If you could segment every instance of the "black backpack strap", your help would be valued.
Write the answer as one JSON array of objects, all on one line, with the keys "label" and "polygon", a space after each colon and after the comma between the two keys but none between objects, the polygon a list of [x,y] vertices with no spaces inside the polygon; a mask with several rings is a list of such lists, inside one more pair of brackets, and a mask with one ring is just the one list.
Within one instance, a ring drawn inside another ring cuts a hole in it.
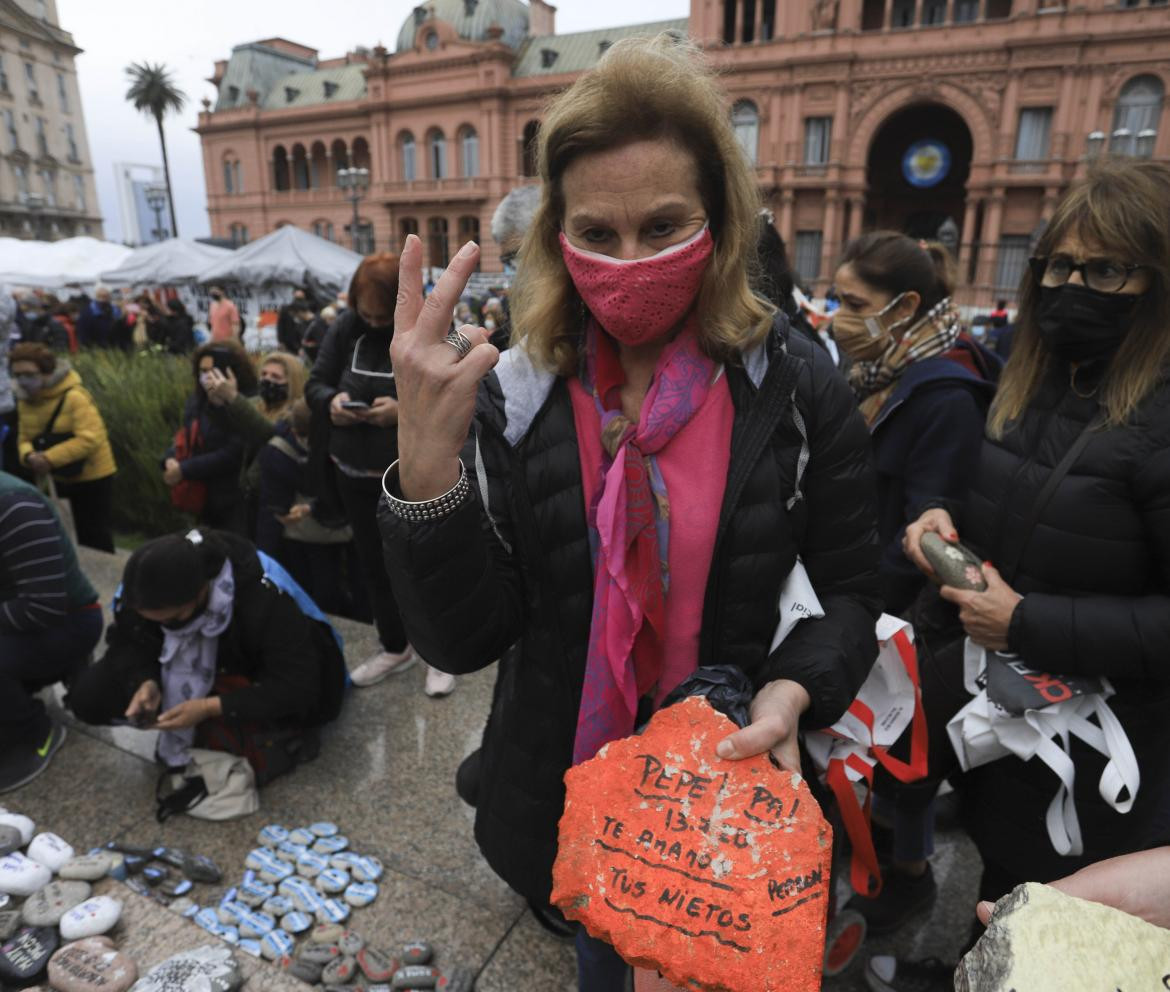
[{"label": "black backpack strap", "polygon": [[187,812],[209,795],[208,790],[202,777],[183,778],[181,786],[167,791],[169,781],[177,772],[173,769],[164,769],[160,775],[156,785],[156,797],[157,801],[156,820],[161,824],[174,814]]},{"label": "black backpack strap", "polygon": [[1054,468],[1031,506],[1022,535],[1014,554],[1005,561],[1001,573],[1008,584],[1012,583],[1023,559],[1023,555],[1031,540],[1044,509],[1091,439],[1093,433],[1105,424],[1100,417],[1092,417],[1087,423],[1070,446],[1061,460]]},{"label": "black backpack strap", "polygon": [[46,426],[41,433],[46,436],[52,433],[53,428],[58,417],[61,412],[68,395],[72,388],[72,386],[63,393]]}]

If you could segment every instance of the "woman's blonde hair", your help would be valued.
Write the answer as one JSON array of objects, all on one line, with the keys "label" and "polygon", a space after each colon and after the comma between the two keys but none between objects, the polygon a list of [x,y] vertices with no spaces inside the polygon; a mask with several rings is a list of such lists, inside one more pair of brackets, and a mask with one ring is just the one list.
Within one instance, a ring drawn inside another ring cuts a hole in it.
[{"label": "woman's blonde hair", "polygon": [[[1170,167],[1160,163],[1124,159],[1110,160],[1093,167],[1085,181],[1073,188],[1058,206],[1036,249],[1037,256],[1048,257],[1070,235],[1117,261],[1147,267],[1151,286],[1135,310],[1133,324],[1109,366],[1101,386],[1100,401],[1109,427],[1125,424],[1170,368],[1170,213]],[[1037,318],[1041,290],[1029,271],[1023,278],[1011,358],[1002,375],[988,421],[988,435],[999,439],[1011,423],[1018,420],[1035,395],[1052,355],[1039,335]]]},{"label": "woman's blonde hair", "polygon": [[715,247],[697,299],[702,347],[715,360],[736,362],[742,352],[764,339],[771,325],[772,307],[753,293],[749,283],[750,269],[755,265],[760,199],[754,171],[734,136],[725,99],[697,49],[674,34],[665,33],[652,38],[628,38],[613,44],[596,68],[584,74],[549,106],[539,134],[538,159],[543,188],[539,207],[521,246],[511,309],[514,342],[525,346],[536,362],[564,376],[577,373],[584,307],[564,264],[559,240],[565,209],[562,180],[567,167],[582,155],[610,150],[642,139],[668,139],[692,156]]},{"label": "woman's blonde hair", "polygon": [[289,388],[286,400],[278,407],[272,410],[266,409],[262,400],[258,399],[258,409],[273,423],[280,422],[288,417],[294,404],[303,397],[306,378],[306,370],[302,361],[288,352],[274,351],[265,355],[260,362],[259,369],[270,363],[280,364],[284,368]]}]

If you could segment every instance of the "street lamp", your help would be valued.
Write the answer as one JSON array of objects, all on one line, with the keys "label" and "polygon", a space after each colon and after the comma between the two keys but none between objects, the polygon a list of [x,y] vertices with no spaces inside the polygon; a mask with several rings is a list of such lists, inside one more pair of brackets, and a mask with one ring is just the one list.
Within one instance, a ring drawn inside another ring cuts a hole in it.
[{"label": "street lamp", "polygon": [[1106,136],[1104,132],[1100,130],[1094,130],[1088,134],[1086,141],[1087,157],[1091,160],[1098,158],[1103,150],[1106,142]]},{"label": "street lamp", "polygon": [[153,233],[158,241],[164,241],[164,235],[169,234],[163,226],[162,217],[162,211],[167,202],[167,192],[165,188],[160,186],[148,186],[145,191],[145,197],[147,205],[155,214],[156,225]]},{"label": "street lamp", "polygon": [[1149,127],[1138,132],[1136,139],[1136,156],[1140,158],[1151,158],[1153,154],[1155,141],[1157,136],[1157,132]]},{"label": "street lamp", "polygon": [[1110,144],[1110,150],[1112,154],[1126,156],[1133,154],[1133,134],[1128,128],[1122,127],[1113,131]]},{"label": "street lamp", "polygon": [[337,175],[337,183],[340,188],[347,191],[346,197],[352,203],[353,211],[353,220],[351,230],[351,236],[354,252],[360,252],[358,239],[359,217],[358,204],[368,190],[370,183],[370,169],[364,168],[349,167],[339,169]]}]

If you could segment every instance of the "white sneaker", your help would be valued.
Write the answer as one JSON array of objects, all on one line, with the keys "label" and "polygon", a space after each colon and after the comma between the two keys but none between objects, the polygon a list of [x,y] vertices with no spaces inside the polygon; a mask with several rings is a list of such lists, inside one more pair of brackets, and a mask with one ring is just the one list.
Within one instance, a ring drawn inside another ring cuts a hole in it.
[{"label": "white sneaker", "polygon": [[455,689],[456,679],[452,675],[439,671],[428,664],[424,689],[425,693],[430,697],[441,697],[449,695]]},{"label": "white sneaker", "polygon": [[365,687],[375,685],[393,674],[397,674],[407,670],[418,662],[419,658],[409,643],[402,653],[381,651],[373,655],[349,673],[354,686]]}]

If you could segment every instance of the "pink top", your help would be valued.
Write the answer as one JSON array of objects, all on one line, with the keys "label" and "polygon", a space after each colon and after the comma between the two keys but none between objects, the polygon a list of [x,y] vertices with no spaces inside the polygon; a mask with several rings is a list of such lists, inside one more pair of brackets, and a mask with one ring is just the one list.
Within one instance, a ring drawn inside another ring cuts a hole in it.
[{"label": "pink top", "polygon": [[221,341],[236,338],[236,326],[239,319],[239,312],[236,306],[232,301],[225,298],[218,301],[212,301],[209,310],[210,336],[213,341]]},{"label": "pink top", "polygon": [[[720,375],[700,409],[658,455],[658,463],[670,500],[670,540],[668,551],[670,583],[665,603],[667,637],[663,653],[663,677],[654,703],[660,704],[667,694],[697,668],[703,605],[729,465],[734,409],[724,373]],[[578,438],[587,514],[597,500],[603,480],[599,415],[593,398],[575,377],[568,383]]]}]

